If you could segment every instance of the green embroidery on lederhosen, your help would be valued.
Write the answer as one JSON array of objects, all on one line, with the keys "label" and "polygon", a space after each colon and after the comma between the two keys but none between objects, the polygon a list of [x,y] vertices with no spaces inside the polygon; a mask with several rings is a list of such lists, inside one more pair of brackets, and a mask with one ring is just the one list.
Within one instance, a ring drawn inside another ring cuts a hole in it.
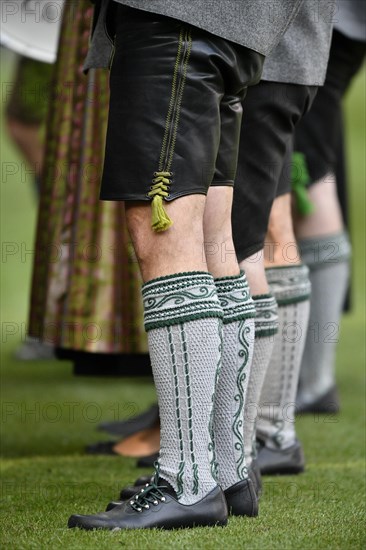
[{"label": "green embroidery on lederhosen", "polygon": [[171,95],[167,114],[158,170],[154,173],[153,184],[147,194],[152,200],[152,228],[157,232],[165,231],[172,225],[172,221],[167,214],[163,205],[163,199],[169,197],[169,187],[172,183],[172,179],[173,174],[171,170],[176,141],[181,108],[181,104],[185,85],[188,64],[192,46],[191,29],[182,27],[179,34],[177,55],[174,68]]}]

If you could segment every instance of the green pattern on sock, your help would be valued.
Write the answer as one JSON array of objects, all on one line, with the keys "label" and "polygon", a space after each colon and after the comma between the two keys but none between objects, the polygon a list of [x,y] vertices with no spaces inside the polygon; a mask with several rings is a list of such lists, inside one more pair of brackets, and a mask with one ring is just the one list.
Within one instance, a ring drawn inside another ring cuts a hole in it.
[{"label": "green pattern on sock", "polygon": [[189,360],[187,348],[186,337],[183,324],[180,325],[181,335],[185,378],[188,416],[189,443],[193,472],[193,486],[192,490],[193,494],[197,494],[199,487],[198,466],[197,466],[195,458],[193,440],[193,436],[192,405],[191,386],[190,382],[189,369]]},{"label": "green pattern on sock", "polygon": [[298,241],[298,243],[303,263],[309,266],[310,270],[321,269],[325,266],[331,266],[350,259],[351,253],[351,244],[347,233],[343,231],[343,232],[323,237],[302,239]]},{"label": "green pattern on sock", "polygon": [[246,465],[244,449],[243,428],[243,418],[244,396],[243,389],[245,381],[247,377],[246,368],[248,364],[249,356],[249,345],[245,335],[250,333],[250,327],[246,326],[245,319],[239,323],[238,339],[241,345],[242,346],[238,354],[242,364],[238,371],[236,380],[237,394],[235,394],[234,399],[238,404],[238,408],[234,417],[234,421],[232,426],[233,432],[236,437],[235,448],[240,454],[236,462],[237,466],[237,473],[240,480],[246,478],[248,473]]},{"label": "green pattern on sock", "polygon": [[223,325],[223,339],[222,366],[215,399],[215,441],[218,464],[219,482],[224,490],[242,480],[248,477],[245,454],[243,433],[244,407],[254,341],[254,318],[256,314],[255,308],[244,273],[238,276],[215,279],[219,300],[224,312]]},{"label": "green pattern on sock", "polygon": [[309,270],[307,266],[301,264],[301,265],[288,266],[269,268],[266,269],[266,275],[268,283],[276,299],[278,306],[281,307],[306,301],[310,298],[311,287],[309,279]]},{"label": "green pattern on sock", "polygon": [[211,469],[211,473],[214,478],[217,482],[219,477],[218,466],[215,447],[214,424],[215,398],[217,386],[221,370],[222,364],[222,353],[223,329],[222,324],[219,325],[219,336],[220,340],[219,349],[219,358],[216,369],[215,380],[215,391],[212,396],[212,408],[210,417],[209,426],[210,441],[208,447],[209,453],[211,456],[210,463]]},{"label": "green pattern on sock", "polygon": [[179,386],[177,373],[176,356],[173,342],[172,335],[171,327],[167,327],[168,332],[169,346],[172,359],[173,374],[174,380],[174,385],[176,412],[177,423],[178,427],[179,441],[180,459],[179,468],[177,476],[177,495],[178,499],[183,493],[183,479],[185,463],[184,458],[184,452],[183,441],[182,428],[180,414],[180,407]]},{"label": "green pattern on sock", "polygon": [[239,276],[233,277],[226,277],[219,279],[215,279],[215,284],[219,293],[220,304],[224,312],[223,322],[226,324],[237,321],[256,317],[256,310],[250,294],[249,286],[246,279],[244,272],[241,272]]},{"label": "green pattern on sock", "polygon": [[203,318],[222,317],[222,310],[217,300],[217,293],[215,287],[212,286],[212,278],[208,273],[202,272],[187,273],[182,276],[172,276],[162,277],[157,280],[152,281],[143,285],[142,292],[144,308],[144,323],[146,331],[158,328],[176,325],[185,322]]},{"label": "green pattern on sock", "polygon": [[278,321],[277,302],[271,294],[264,295],[253,296],[254,303],[256,308],[255,329],[255,337],[257,338],[271,336],[277,333],[278,329]]},{"label": "green pattern on sock", "polygon": [[[209,451],[210,438],[209,425],[215,391],[216,370],[220,357],[219,348],[220,344],[219,329],[223,313],[216,293],[212,276],[205,272],[181,273],[153,280],[143,286],[144,301],[149,308],[150,299],[159,305],[148,311],[148,322],[167,321],[164,325],[148,331],[149,350],[159,403],[161,427],[159,464],[161,479],[167,481],[176,491],[180,504],[191,505],[200,500],[217,486],[217,481],[212,476]],[[181,305],[189,307],[190,303],[198,306],[192,308],[193,314],[197,314],[198,320],[183,321]],[[181,289],[185,300],[176,302]],[[197,300],[187,295],[200,297]],[[207,300],[201,296],[212,296]]]}]

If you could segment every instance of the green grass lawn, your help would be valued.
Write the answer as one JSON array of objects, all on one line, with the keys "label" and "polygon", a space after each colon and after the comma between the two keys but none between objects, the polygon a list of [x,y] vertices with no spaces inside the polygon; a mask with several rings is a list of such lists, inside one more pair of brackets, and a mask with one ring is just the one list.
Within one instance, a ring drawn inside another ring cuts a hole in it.
[{"label": "green grass lawn", "polygon": [[[119,488],[142,473],[134,467],[134,461],[110,457],[88,457],[83,454],[83,445],[104,437],[95,430],[100,419],[115,419],[145,408],[154,401],[154,392],[149,380],[74,378],[71,363],[54,361],[21,363],[13,358],[13,352],[25,331],[32,259],[33,242],[36,207],[29,177],[23,183],[18,174],[3,180],[1,190],[1,238],[14,253],[2,257],[2,330],[1,381],[2,415],[1,462],[2,548],[52,548],[89,549],[119,548],[146,549],[174,547],[178,549],[256,548],[261,549],[353,549],[365,547],[365,395],[364,380],[365,358],[365,277],[364,238],[365,200],[364,121],[365,73],[361,73],[347,98],[346,107],[351,188],[352,234],[354,250],[353,292],[354,310],[343,319],[337,359],[338,376],[343,410],[339,416],[306,416],[298,420],[298,434],[304,444],[308,468],[302,476],[266,477],[259,517],[255,519],[233,518],[226,528],[201,528],[196,530],[109,533],[67,530],[67,517],[74,512],[89,513],[101,511],[111,498],[117,497]],[[18,166],[20,161],[15,151],[5,139],[1,131],[1,162],[11,162]],[[9,64],[6,57],[2,79],[9,80]]]}]

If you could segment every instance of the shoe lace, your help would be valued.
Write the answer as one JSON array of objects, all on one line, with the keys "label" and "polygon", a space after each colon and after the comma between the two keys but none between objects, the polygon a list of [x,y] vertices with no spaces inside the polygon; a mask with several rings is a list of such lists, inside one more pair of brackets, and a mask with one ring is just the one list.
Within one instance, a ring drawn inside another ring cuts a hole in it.
[{"label": "shoe lace", "polygon": [[136,494],[133,500],[130,501],[130,505],[132,509],[138,512],[142,512],[145,509],[149,509],[151,504],[155,506],[159,504],[159,502],[165,502],[166,499],[162,490],[168,487],[164,485],[159,485],[159,465],[156,461],[154,464],[155,472],[154,476],[149,483],[147,483],[143,489],[141,489],[140,493]]}]

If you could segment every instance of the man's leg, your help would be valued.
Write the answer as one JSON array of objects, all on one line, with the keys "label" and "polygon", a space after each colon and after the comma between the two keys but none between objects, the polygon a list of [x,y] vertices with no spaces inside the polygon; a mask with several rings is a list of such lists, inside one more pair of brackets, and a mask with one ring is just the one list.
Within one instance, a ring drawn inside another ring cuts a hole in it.
[{"label": "man's leg", "polygon": [[232,514],[253,516],[258,514],[257,499],[249,475],[245,457],[243,433],[244,417],[244,408],[253,353],[255,308],[244,273],[240,272],[232,240],[231,211],[233,191],[232,187],[216,186],[210,188],[207,199],[204,220],[204,229],[208,269],[213,274],[219,298],[223,311],[223,334],[221,367],[217,383],[214,405],[214,438],[218,468],[219,483],[225,492]]},{"label": "man's leg", "polygon": [[171,484],[183,504],[191,504],[198,501],[217,485],[212,473],[213,457],[209,457],[211,442],[208,428],[211,416],[216,372],[220,361],[221,331],[221,311],[212,276],[208,274],[203,248],[203,215],[206,198],[202,195],[192,195],[175,200],[166,206],[167,214],[174,219],[174,224],[167,232],[155,233],[151,230],[150,205],[127,205],[127,222],[144,280],[143,295],[145,310],[145,325],[148,332],[149,346],[155,383],[159,401],[161,427],[160,464],[160,476]]},{"label": "man's leg", "polygon": [[[86,528],[132,528],[149,526],[150,522],[161,527],[225,524],[227,519],[226,502],[221,489],[217,485],[212,424],[215,387],[221,361],[222,331],[222,311],[212,275],[208,273],[204,255],[203,218],[206,197],[202,195],[191,195],[179,198],[165,205],[167,214],[174,220],[174,224],[168,231],[157,233],[151,229],[151,204],[131,203],[126,206],[127,223],[141,269],[144,284],[142,288],[145,328],[147,332],[152,367],[159,405],[161,430],[159,466],[155,478],[144,494],[107,512],[91,516],[71,516],[68,525]],[[142,512],[145,507],[149,512],[140,515],[131,512]]]},{"label": "man's leg", "polygon": [[[202,248],[197,248],[196,267],[202,269],[201,262],[207,258],[207,266],[214,279],[219,299],[224,311],[224,320],[222,346],[222,359],[217,372],[217,384],[214,402],[214,415],[210,422],[210,428],[213,432],[213,439],[218,469],[213,463],[213,470],[225,492],[226,499],[233,515],[257,515],[257,500],[252,482],[248,480],[248,473],[246,465],[243,444],[243,408],[249,375],[253,343],[253,321],[254,309],[244,274],[240,272],[233,246],[231,223],[232,186],[214,186],[209,189],[205,206],[203,226],[205,243],[197,241]],[[186,253],[191,253],[192,243],[188,242]],[[136,488],[127,488],[127,494],[133,494]],[[136,219],[136,227],[141,229],[141,223]],[[175,254],[175,244],[173,240],[173,254]],[[191,220],[185,220],[190,226]]]},{"label": "man's leg", "polygon": [[257,425],[257,436],[263,445],[258,454],[258,463],[263,473],[297,473],[304,469],[304,461],[300,445],[297,441],[294,425],[295,402],[301,358],[305,342],[308,321],[310,288],[307,267],[301,264],[293,231],[291,213],[291,195],[287,193],[276,198],[272,207],[266,241],[265,252],[266,275],[270,288],[278,303],[279,331],[276,337],[270,364],[264,381],[259,404],[259,415]]},{"label": "man's leg", "polygon": [[330,340],[336,340],[342,304],[349,273],[350,248],[336,196],[334,176],[342,130],[342,100],[355,75],[363,64],[366,50],[365,41],[353,40],[334,28],[325,84],[320,89],[309,113],[300,124],[296,131],[295,150],[301,152],[304,156],[309,177],[309,191],[310,197],[315,206],[315,211],[309,216],[296,219],[296,232],[304,262],[309,265],[314,294],[311,302],[310,327],[301,370],[299,396],[299,410],[318,411],[334,411],[338,409],[338,397],[335,390],[334,365],[335,342]]},{"label": "man's leg", "polygon": [[[263,248],[272,204],[280,186],[282,193],[288,193],[290,189],[290,178],[288,172],[284,167],[291,162],[292,141],[295,126],[306,111],[315,93],[314,87],[291,85],[281,83],[261,81],[257,87],[249,90],[245,101],[237,176],[234,195],[233,216],[233,230],[235,246],[241,267],[246,273],[257,311],[255,323],[255,340],[254,353],[246,403],[244,430],[245,451],[248,465],[252,463],[252,446],[255,441],[255,424],[258,408],[259,397],[271,355],[278,323],[276,301],[268,286],[264,268]],[[287,215],[292,215],[288,210]]]},{"label": "man's leg", "polygon": [[[69,526],[117,528],[162,527],[225,524],[227,520],[227,505],[221,488],[217,486],[214,438],[214,402],[216,383],[221,366],[223,311],[213,277],[208,271],[204,251],[204,238],[226,240],[217,228],[219,216],[210,229],[204,231],[205,196],[213,179],[219,150],[226,144],[229,157],[227,164],[229,174],[235,171],[241,118],[241,103],[246,85],[257,80],[264,57],[254,51],[234,47],[231,43],[172,20],[122,7],[116,33],[116,49],[111,74],[111,99],[105,163],[101,196],[106,199],[132,201],[127,206],[127,222],[144,281],[142,290],[145,322],[153,371],[159,402],[161,426],[161,443],[159,465],[154,480],[134,501],[123,508],[92,516],[72,516]],[[230,202],[224,197],[222,219],[229,225]],[[160,503],[164,505],[137,518],[129,509],[140,512]],[[249,297],[247,290],[240,298],[240,315],[244,309]],[[239,270],[236,262],[234,271],[229,268],[225,275],[238,277]],[[221,181],[232,185],[232,177],[225,173]],[[223,124],[223,105],[227,111],[228,123]],[[130,134],[136,127],[139,133],[132,140]],[[206,70],[207,78],[197,78],[197,74],[204,75]]]},{"label": "man's leg", "polygon": [[165,208],[169,216],[174,220],[174,225],[168,231],[157,233],[151,230],[151,203],[126,203],[126,216],[128,227],[139,265],[144,283],[161,276],[165,276],[185,271],[207,271],[207,265],[204,252],[203,219],[206,199],[205,195],[188,195],[165,204]]},{"label": "man's leg", "polygon": [[297,409],[307,411],[331,412],[339,410],[339,405],[335,377],[335,353],[339,335],[339,326],[349,278],[350,243],[344,227],[342,216],[337,197],[335,178],[334,174],[328,174],[325,178],[309,187],[309,196],[314,206],[314,212],[306,217],[295,216],[295,229],[303,262],[309,267],[312,290],[310,310],[309,327],[301,366],[297,399]]},{"label": "man's leg", "polygon": [[259,410],[258,406],[261,392],[271,357],[275,339],[278,329],[278,310],[276,301],[269,289],[264,266],[264,249],[242,261],[239,266],[245,271],[256,308],[255,329],[255,341],[253,357],[248,385],[247,396],[245,403],[244,420],[244,440],[245,454],[247,466],[251,467],[253,459],[256,454],[256,423]]}]

